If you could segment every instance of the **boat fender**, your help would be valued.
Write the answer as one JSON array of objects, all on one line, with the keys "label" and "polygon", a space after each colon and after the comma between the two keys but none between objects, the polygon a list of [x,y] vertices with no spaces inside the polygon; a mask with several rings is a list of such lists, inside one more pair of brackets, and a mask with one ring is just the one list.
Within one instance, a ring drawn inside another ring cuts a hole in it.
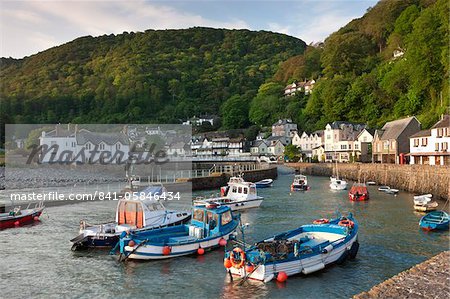
[{"label": "boat fender", "polygon": [[333,250],[333,246],[331,244],[322,249],[322,253],[325,254],[326,254],[332,251]]},{"label": "boat fender", "polygon": [[275,276],[274,274],[270,274],[267,278],[264,279],[264,283],[267,283],[271,281]]},{"label": "boat fender", "polygon": [[321,270],[325,268],[325,264],[323,263],[319,263],[310,267],[307,267],[303,268],[302,273],[305,274],[309,274],[313,272],[315,272]]}]

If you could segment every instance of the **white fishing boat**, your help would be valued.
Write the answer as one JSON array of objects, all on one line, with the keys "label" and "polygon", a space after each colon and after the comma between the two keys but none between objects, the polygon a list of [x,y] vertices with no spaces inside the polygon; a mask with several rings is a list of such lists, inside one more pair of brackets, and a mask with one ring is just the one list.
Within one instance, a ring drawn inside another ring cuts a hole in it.
[{"label": "white fishing boat", "polygon": [[376,185],[376,182],[374,181],[369,181],[365,184],[370,185]]},{"label": "white fishing boat", "polygon": [[234,232],[237,227],[239,222],[237,217],[233,215],[229,207],[213,205],[209,205],[205,207],[194,207],[192,220],[189,224],[185,224],[141,232],[136,231],[132,231],[127,234],[122,233],[119,243],[121,256],[122,260],[131,259],[150,260],[171,258],[191,254],[204,254],[206,250],[220,246],[225,246],[230,235]]},{"label": "white fishing boat", "polygon": [[324,219],[319,219],[310,224],[282,233],[248,246],[242,242],[237,242],[233,247],[227,248],[224,260],[224,266],[230,274],[245,279],[252,279],[267,282],[273,279],[284,281],[289,276],[301,273],[308,274],[324,269],[328,264],[344,262],[347,258],[351,259],[356,257],[359,248],[358,237],[358,224],[351,213],[346,217],[340,217],[332,220]]},{"label": "white fishing boat", "polygon": [[187,222],[191,216],[190,212],[185,211],[167,210],[161,201],[156,199],[158,196],[162,196],[166,193],[166,189],[162,186],[149,186],[143,190],[132,194],[119,200],[116,210],[115,222],[101,224],[91,225],[84,220],[80,221],[80,228],[79,235],[70,241],[73,243],[72,250],[76,251],[94,247],[114,247],[117,243],[122,232],[134,230],[137,231],[143,231],[172,225],[176,225]]},{"label": "white fishing boat", "polygon": [[304,191],[309,190],[308,181],[306,176],[304,175],[298,174],[300,175],[295,175],[294,178],[293,182],[291,185],[291,191]]},{"label": "white fishing boat", "polygon": [[231,177],[228,183],[228,185],[221,188],[221,196],[217,197],[206,198],[202,197],[198,197],[192,202],[196,206],[206,206],[212,204],[223,206],[229,206],[232,211],[240,210],[259,207],[263,201],[263,197],[257,195],[257,191],[256,184],[251,182],[247,182],[240,176],[235,177]]}]

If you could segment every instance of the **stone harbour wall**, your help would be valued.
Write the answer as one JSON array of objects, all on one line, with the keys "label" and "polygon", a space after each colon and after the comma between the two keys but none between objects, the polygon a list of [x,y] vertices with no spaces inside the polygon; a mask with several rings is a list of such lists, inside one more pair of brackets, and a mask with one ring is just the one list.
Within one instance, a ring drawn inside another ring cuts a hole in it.
[{"label": "stone harbour wall", "polygon": [[[450,166],[410,165],[384,164],[348,164],[338,163],[339,176],[346,179],[363,182],[374,181],[379,185],[387,185],[391,187],[417,194],[422,194],[431,193],[435,198],[450,199]],[[335,174],[335,164],[331,163],[288,163],[287,165],[305,174],[323,176],[330,176]]]},{"label": "stone harbour wall", "polygon": [[[202,177],[194,178],[187,180],[192,183],[192,190],[203,190],[220,188],[222,186],[226,186],[227,182],[229,181],[230,175],[224,173],[216,176]],[[255,182],[260,180],[269,178],[274,179],[277,177],[277,167],[269,167],[271,168],[257,170],[245,171],[243,176],[246,181]]]},{"label": "stone harbour wall", "polygon": [[403,272],[375,286],[368,291],[354,296],[353,298],[358,299],[381,298],[450,298],[450,251],[444,251],[438,255]]}]

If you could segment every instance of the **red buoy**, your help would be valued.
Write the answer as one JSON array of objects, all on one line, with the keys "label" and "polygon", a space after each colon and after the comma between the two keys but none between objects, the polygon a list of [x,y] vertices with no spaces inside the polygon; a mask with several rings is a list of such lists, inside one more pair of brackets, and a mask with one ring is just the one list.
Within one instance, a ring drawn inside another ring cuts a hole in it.
[{"label": "red buoy", "polygon": [[201,248],[198,248],[197,252],[199,255],[203,255],[205,251],[204,249],[200,247]]},{"label": "red buoy", "polygon": [[38,216],[34,216],[33,220],[35,221],[39,221],[39,217]]},{"label": "red buoy", "polygon": [[128,244],[128,246],[133,247],[136,245],[135,241],[131,240],[130,240]]},{"label": "red buoy", "polygon": [[277,276],[277,281],[280,282],[284,282],[286,281],[288,277],[286,273],[287,272],[281,271],[280,271]]},{"label": "red buoy", "polygon": [[171,253],[171,249],[170,246],[164,246],[162,250],[163,255],[169,255]]},{"label": "red buoy", "polygon": [[232,264],[229,258],[225,258],[224,261],[224,267],[228,269],[232,267]]},{"label": "red buoy", "polygon": [[222,237],[219,241],[219,245],[222,246],[226,246],[227,242],[228,241],[223,238]]},{"label": "red buoy", "polygon": [[20,225],[20,222],[19,221],[15,221],[14,223],[14,227],[15,225],[16,227]]}]

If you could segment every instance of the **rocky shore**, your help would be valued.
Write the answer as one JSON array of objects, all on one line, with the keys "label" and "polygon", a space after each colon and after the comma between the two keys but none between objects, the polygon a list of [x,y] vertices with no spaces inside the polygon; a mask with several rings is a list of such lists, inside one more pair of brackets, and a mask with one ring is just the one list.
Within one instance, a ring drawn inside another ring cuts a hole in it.
[{"label": "rocky shore", "polygon": [[450,251],[445,251],[430,259],[383,282],[366,292],[361,293],[353,297],[357,299],[378,298],[450,298]]}]

